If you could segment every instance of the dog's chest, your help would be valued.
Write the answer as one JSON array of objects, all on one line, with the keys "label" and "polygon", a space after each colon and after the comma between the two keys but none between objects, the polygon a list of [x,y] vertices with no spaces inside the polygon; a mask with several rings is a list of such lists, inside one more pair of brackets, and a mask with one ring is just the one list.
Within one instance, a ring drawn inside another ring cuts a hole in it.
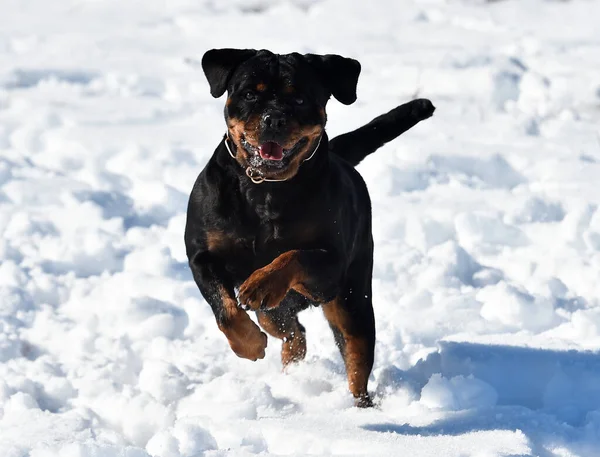
[{"label": "dog's chest", "polygon": [[317,247],[320,231],[323,224],[316,224],[310,209],[315,206],[304,199],[291,201],[258,185],[254,185],[250,188],[245,188],[242,194],[243,199],[224,205],[220,220],[213,224],[214,229],[208,234],[208,249],[225,267],[236,281],[246,279],[253,271],[268,264],[284,252],[296,249],[311,249]]},{"label": "dog's chest", "polygon": [[242,264],[251,268],[251,272],[269,263],[275,258],[284,252],[294,249],[300,249],[312,247],[317,235],[315,224],[305,218],[302,211],[295,211],[293,205],[284,205],[271,195],[267,194],[259,198],[253,198],[250,211],[237,215],[237,222],[234,226],[230,225],[219,232],[218,242],[209,247],[211,251],[218,254],[228,265],[235,266]]},{"label": "dog's chest", "polygon": [[261,223],[274,224],[278,222],[282,217],[286,209],[286,202],[276,197],[273,192],[258,192],[252,188],[248,190],[246,197],[251,204],[253,211],[261,222]]}]

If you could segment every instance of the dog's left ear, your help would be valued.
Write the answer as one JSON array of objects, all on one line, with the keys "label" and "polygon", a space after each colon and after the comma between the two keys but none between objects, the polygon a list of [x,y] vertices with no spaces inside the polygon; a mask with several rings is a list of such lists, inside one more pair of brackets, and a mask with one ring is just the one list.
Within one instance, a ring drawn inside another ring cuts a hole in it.
[{"label": "dog's left ear", "polygon": [[222,96],[225,92],[230,78],[236,68],[242,63],[257,54],[257,51],[253,49],[247,49],[241,50],[224,48],[226,49],[213,49],[206,52],[202,59],[202,67],[210,86],[211,95],[216,98]]},{"label": "dog's left ear", "polygon": [[342,103],[348,105],[354,103],[357,97],[356,90],[358,79],[361,69],[360,63],[353,59],[331,54],[325,55],[306,54],[305,57],[309,63],[315,68],[323,83],[335,98]]}]

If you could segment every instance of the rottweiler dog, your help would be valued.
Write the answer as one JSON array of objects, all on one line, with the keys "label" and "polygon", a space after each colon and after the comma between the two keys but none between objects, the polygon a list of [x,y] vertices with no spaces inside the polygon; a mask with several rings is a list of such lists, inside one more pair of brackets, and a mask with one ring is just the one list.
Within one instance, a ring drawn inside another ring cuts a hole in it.
[{"label": "rottweiler dog", "polygon": [[280,55],[264,50],[214,49],[203,55],[202,66],[214,98],[228,94],[225,106],[226,133],[196,181],[190,196],[185,233],[186,250],[193,277],[235,354],[253,361],[264,357],[268,338],[248,315],[247,310],[255,311],[259,325],[265,332],[282,341],[281,359],[284,366],[303,359],[306,353],[305,331],[296,314],[310,306],[321,306],[345,362],[349,387],[358,407],[372,406],[366,385],[374,362],[375,326],[372,298],[373,241],[371,230],[371,204],[366,185],[355,167],[366,156],[432,114],[435,109],[429,100],[419,99],[400,106],[360,128],[329,141],[325,131],[327,103],[331,96],[347,106],[355,101],[360,65],[356,60],[335,55],[293,54]]}]

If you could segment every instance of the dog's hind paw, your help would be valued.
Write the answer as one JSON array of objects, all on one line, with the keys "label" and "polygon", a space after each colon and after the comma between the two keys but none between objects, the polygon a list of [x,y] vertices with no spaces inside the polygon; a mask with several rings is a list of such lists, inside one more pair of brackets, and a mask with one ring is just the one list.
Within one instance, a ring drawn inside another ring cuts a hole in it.
[{"label": "dog's hind paw", "polygon": [[354,403],[356,407],[361,408],[371,408],[375,406],[375,405],[369,394],[367,394],[357,397],[355,397],[355,399]]}]

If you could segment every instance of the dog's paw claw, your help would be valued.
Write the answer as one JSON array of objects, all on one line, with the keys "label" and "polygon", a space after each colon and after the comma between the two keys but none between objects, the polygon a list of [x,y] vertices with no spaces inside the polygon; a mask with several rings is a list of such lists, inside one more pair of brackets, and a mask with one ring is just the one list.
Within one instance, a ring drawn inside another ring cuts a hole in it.
[{"label": "dog's paw claw", "polygon": [[266,295],[262,298],[259,309],[268,309],[269,307],[269,295]]}]

